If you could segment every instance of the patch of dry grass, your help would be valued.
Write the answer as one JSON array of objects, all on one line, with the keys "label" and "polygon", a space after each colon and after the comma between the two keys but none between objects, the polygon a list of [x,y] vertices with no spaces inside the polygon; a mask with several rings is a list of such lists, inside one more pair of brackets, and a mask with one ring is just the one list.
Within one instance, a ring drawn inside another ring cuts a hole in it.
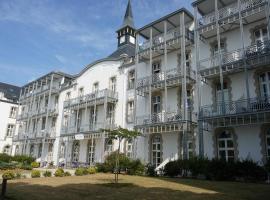
[{"label": "patch of dry grass", "polygon": [[54,200],[68,200],[85,199],[98,200],[96,199],[109,200],[139,199],[142,200],[172,200],[177,199],[198,200],[196,199],[204,200],[209,199],[230,200],[257,199],[259,200],[268,199],[270,195],[270,185],[240,183],[222,182],[215,182],[195,180],[179,179],[142,177],[122,175],[120,177],[119,184],[113,184],[113,175],[109,174],[96,174],[92,175],[79,177],[66,177],[58,178],[54,177],[50,178],[25,179],[9,181],[8,186],[8,191],[7,195],[9,199],[31,200],[36,199],[43,200],[47,199]]}]

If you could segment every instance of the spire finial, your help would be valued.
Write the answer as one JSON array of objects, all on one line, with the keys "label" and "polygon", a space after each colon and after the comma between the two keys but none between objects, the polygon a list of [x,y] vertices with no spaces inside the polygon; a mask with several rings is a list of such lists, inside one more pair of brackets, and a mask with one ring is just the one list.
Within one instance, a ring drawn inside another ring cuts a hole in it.
[{"label": "spire finial", "polygon": [[133,16],[131,2],[132,1],[128,0],[128,4],[126,9],[126,13],[125,14],[123,23],[122,27],[129,26],[133,28],[134,28],[134,25]]}]

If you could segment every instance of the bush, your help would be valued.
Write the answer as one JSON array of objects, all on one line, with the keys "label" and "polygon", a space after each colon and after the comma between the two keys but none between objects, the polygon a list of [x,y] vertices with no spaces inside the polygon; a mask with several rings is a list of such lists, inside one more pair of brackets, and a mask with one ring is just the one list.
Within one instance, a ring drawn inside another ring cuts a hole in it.
[{"label": "bush", "polygon": [[31,165],[32,168],[38,168],[40,165],[40,163],[36,162],[32,162]]},{"label": "bush", "polygon": [[42,175],[41,174],[39,170],[33,170],[31,173],[31,177],[34,178],[38,178]]},{"label": "bush", "polygon": [[157,174],[155,170],[155,166],[150,164],[147,164],[146,167],[146,175],[153,177],[153,176],[157,176]]},{"label": "bush", "polygon": [[43,173],[44,178],[45,177],[51,177],[52,176],[52,172],[47,170]]},{"label": "bush", "polygon": [[90,174],[95,174],[96,172],[96,168],[94,167],[90,167],[87,169],[89,175]]},{"label": "bush", "polygon": [[64,176],[71,176],[71,173],[67,171],[65,173],[64,171]]},{"label": "bush", "polygon": [[4,153],[1,153],[0,156],[0,161],[3,162],[8,163],[12,160],[12,156],[9,155]]},{"label": "bush", "polygon": [[57,177],[63,177],[64,175],[64,170],[61,168],[59,168],[55,171],[54,176]]},{"label": "bush", "polygon": [[181,174],[181,168],[179,164],[181,164],[177,161],[172,161],[170,162],[169,162],[165,165],[164,170],[164,175],[168,176],[173,177],[177,176]]},{"label": "bush", "polygon": [[0,161],[0,170],[11,170],[16,168],[17,163],[9,163]]},{"label": "bush", "polygon": [[97,172],[101,172],[105,173],[109,171],[108,169],[107,171],[105,164],[103,163],[96,163],[96,166]]},{"label": "bush", "polygon": [[139,159],[131,161],[130,161],[127,171],[128,174],[131,175],[143,175],[145,170],[145,166],[143,165]]},{"label": "bush", "polygon": [[2,178],[5,179],[10,180],[15,178],[15,173],[12,171],[8,170],[6,171],[2,174]]},{"label": "bush", "polygon": [[[117,156],[117,152],[114,152],[110,154],[110,155],[106,157],[104,164],[104,169],[105,171],[103,172],[114,172],[115,170],[115,163]],[[124,171],[128,168],[130,161],[130,160],[125,154],[121,153],[119,155],[119,172]]]},{"label": "bush", "polygon": [[22,174],[21,173],[17,171],[15,174],[15,178],[18,179],[22,178]]},{"label": "bush", "polygon": [[10,160],[14,161],[26,164],[31,165],[31,163],[35,161],[35,158],[31,157],[32,156],[22,155],[16,155]]},{"label": "bush", "polygon": [[88,172],[87,168],[77,168],[75,171],[75,175],[77,176],[81,176],[89,174],[88,173]]},{"label": "bush", "polygon": [[18,165],[18,168],[25,170],[32,170],[33,169],[31,165],[27,164],[22,164]]}]

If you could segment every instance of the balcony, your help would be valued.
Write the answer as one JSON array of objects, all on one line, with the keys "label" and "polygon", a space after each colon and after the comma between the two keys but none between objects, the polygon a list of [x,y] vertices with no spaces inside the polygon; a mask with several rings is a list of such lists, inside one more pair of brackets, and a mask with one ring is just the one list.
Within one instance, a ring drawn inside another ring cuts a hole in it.
[{"label": "balcony", "polygon": [[270,97],[256,97],[258,98],[242,99],[243,100],[230,101],[223,103],[222,102],[211,105],[204,106],[200,108],[199,119],[209,123],[217,127],[240,125],[251,124],[255,124],[260,123],[269,122],[270,116]]},{"label": "balcony", "polygon": [[102,90],[92,93],[79,97],[68,100],[64,102],[64,108],[68,108],[70,107],[82,105],[86,103],[90,103],[103,104],[105,101],[106,98],[108,102],[113,102],[117,101],[118,97],[118,96],[117,92],[106,89],[105,89],[103,90]]},{"label": "balcony", "polygon": [[[267,0],[242,0],[241,3],[240,7],[241,13],[243,18],[246,18],[247,22],[250,23],[264,17],[265,19],[265,14],[262,14],[262,11],[264,11],[264,7],[267,3]],[[225,26],[229,24],[231,24],[238,20],[239,20],[239,10],[237,0],[236,3],[233,3],[218,10],[218,17],[219,25],[221,26]],[[205,15],[198,19],[199,23],[199,25],[198,29],[201,34],[205,33],[209,31],[213,31],[215,29],[216,25],[216,19],[215,12],[208,13],[210,14]],[[204,36],[211,36],[208,33]],[[250,17],[253,15],[258,15],[255,17]],[[210,5],[213,6],[215,5]]]},{"label": "balcony", "polygon": [[[172,68],[174,69],[167,70],[165,75],[165,72],[163,72],[149,76],[144,77],[137,80],[136,88],[140,95],[140,93],[150,92],[149,91],[149,89],[150,83],[153,90],[157,89],[161,89],[165,87],[165,78],[167,87],[173,87],[182,84],[183,74],[182,76],[181,69],[177,68]],[[196,79],[195,72],[195,71],[189,69],[188,67],[186,76],[187,78],[187,83],[194,83]]]},{"label": "balcony", "polygon": [[29,114],[29,113],[24,112],[16,117],[18,118],[17,119],[18,121],[23,120],[28,118]]},{"label": "balcony", "polygon": [[244,62],[246,59],[247,69],[251,69],[255,67],[265,65],[270,63],[270,41],[268,40],[261,42],[257,42],[257,43],[247,47],[244,49],[239,49],[229,52],[221,53],[220,58],[218,54],[206,59],[201,60],[200,63],[199,70],[202,76],[205,77],[209,77],[219,75],[219,59],[220,59],[221,62],[223,73],[232,73],[242,71],[244,70]]},{"label": "balcony", "polygon": [[19,132],[18,135],[14,135],[13,137],[13,141],[15,142],[25,140],[27,138],[25,133],[21,132]]}]

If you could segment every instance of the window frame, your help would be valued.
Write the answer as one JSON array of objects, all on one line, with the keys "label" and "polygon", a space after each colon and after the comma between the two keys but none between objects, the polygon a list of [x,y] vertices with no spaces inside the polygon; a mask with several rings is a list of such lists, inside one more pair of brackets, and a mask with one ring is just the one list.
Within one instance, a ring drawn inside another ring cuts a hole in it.
[{"label": "window frame", "polygon": [[[219,159],[226,159],[224,160],[228,162],[230,161],[234,161],[236,157],[235,146],[235,144],[233,134],[231,131],[226,130],[221,132],[220,132],[217,137],[217,154]],[[221,151],[225,152],[225,158],[222,158],[220,153]],[[231,156],[229,156],[229,151],[233,151],[233,157]],[[224,147],[220,147],[220,142],[224,142]],[[228,142],[230,142],[232,143],[232,147],[230,147],[228,146]],[[228,135],[228,137],[222,137],[222,134]]]}]

